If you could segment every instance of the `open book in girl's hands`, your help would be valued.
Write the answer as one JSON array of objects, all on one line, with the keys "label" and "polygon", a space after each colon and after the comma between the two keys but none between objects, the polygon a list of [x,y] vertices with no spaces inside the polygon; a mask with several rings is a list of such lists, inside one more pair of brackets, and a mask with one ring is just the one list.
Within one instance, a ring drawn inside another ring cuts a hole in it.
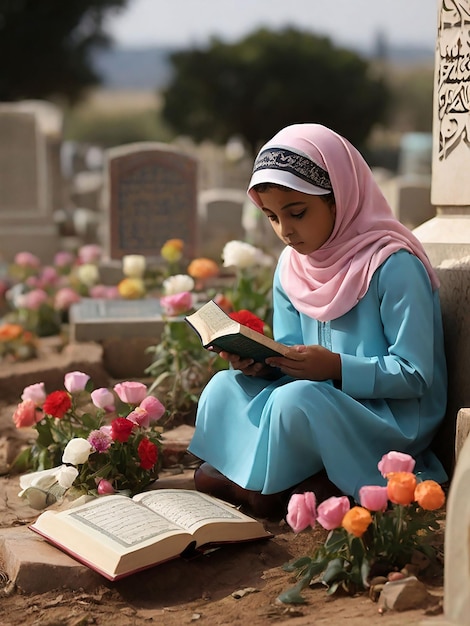
[{"label": "open book in girl's hands", "polygon": [[289,347],[231,319],[212,299],[194,313],[185,317],[185,321],[192,327],[199,336],[204,347],[216,352],[225,351],[239,356],[243,358],[251,358],[255,361],[263,363],[266,358],[273,356],[285,356]]},{"label": "open book in girl's hands", "polygon": [[34,531],[81,562],[110,580],[117,580],[131,574],[188,553],[203,552],[206,546],[272,537],[261,522],[242,513],[233,506],[213,497],[193,490],[171,489],[157,489],[136,495],[132,499],[121,495],[101,496],[83,505],[60,511],[47,510],[29,527]]}]

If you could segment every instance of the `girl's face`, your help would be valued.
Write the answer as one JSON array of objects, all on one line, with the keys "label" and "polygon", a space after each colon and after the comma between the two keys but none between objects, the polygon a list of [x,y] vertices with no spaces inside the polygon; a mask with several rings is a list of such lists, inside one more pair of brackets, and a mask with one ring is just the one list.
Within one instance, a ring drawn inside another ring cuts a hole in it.
[{"label": "girl's face", "polygon": [[298,253],[308,255],[319,249],[328,239],[332,233],[335,221],[336,210],[335,205],[331,206],[320,196],[310,195],[294,190],[273,188],[258,194],[262,202],[262,210],[269,219],[276,234],[284,243],[295,249]]}]

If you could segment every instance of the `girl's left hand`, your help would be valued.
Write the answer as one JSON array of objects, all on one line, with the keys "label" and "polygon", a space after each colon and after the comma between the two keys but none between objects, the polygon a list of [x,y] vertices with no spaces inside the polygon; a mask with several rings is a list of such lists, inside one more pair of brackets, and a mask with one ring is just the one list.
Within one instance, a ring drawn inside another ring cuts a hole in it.
[{"label": "girl's left hand", "polygon": [[315,345],[297,345],[291,347],[285,357],[271,357],[266,360],[267,365],[279,368],[283,374],[291,376],[300,379],[320,381],[325,380],[341,380],[341,359],[339,354],[332,352],[323,346]]}]

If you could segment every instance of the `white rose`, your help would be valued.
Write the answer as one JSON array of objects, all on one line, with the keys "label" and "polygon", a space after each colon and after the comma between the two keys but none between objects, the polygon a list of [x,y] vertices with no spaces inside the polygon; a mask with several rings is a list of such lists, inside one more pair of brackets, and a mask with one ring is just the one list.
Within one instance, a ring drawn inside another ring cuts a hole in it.
[{"label": "white rose", "polygon": [[140,278],[144,275],[146,267],[146,258],[142,255],[125,255],[122,260],[123,268],[123,272],[125,276],[133,278]]},{"label": "white rose", "polygon": [[163,288],[165,295],[173,295],[178,294],[184,292],[191,292],[194,288],[195,285],[194,280],[191,276],[182,274],[178,274],[170,277],[163,281]]},{"label": "white rose", "polygon": [[76,467],[63,465],[60,468],[57,474],[57,480],[59,484],[62,488],[67,489],[71,487],[79,472]]},{"label": "white rose", "polygon": [[74,438],[69,441],[64,450],[62,458],[63,463],[69,463],[73,465],[77,465],[85,463],[88,459],[92,448],[91,444],[86,440],[82,438]]},{"label": "white rose", "polygon": [[234,266],[240,269],[248,268],[261,263],[262,258],[264,255],[261,250],[248,243],[240,241],[234,240],[229,242],[224,246],[222,254],[223,263],[224,267],[229,267]]},{"label": "white rose", "polygon": [[78,278],[81,282],[87,286],[92,286],[96,284],[99,279],[99,271],[96,265],[92,264],[84,264],[79,266],[77,270],[77,274]]}]

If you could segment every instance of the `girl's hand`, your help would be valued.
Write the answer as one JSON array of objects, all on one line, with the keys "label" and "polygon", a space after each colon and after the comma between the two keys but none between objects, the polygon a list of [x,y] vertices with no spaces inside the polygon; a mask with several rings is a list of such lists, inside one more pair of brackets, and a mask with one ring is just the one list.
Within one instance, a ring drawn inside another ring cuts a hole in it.
[{"label": "girl's hand", "polygon": [[257,362],[249,358],[241,358],[237,355],[223,351],[219,352],[220,357],[228,361],[231,365],[233,369],[239,370],[244,374],[248,376],[271,376],[273,372],[273,368],[267,365]]},{"label": "girl's hand", "polygon": [[266,360],[267,365],[279,368],[282,373],[300,379],[319,381],[331,379],[332,380],[341,380],[341,360],[340,355],[318,345],[298,345],[291,347],[285,357],[271,357]]}]

